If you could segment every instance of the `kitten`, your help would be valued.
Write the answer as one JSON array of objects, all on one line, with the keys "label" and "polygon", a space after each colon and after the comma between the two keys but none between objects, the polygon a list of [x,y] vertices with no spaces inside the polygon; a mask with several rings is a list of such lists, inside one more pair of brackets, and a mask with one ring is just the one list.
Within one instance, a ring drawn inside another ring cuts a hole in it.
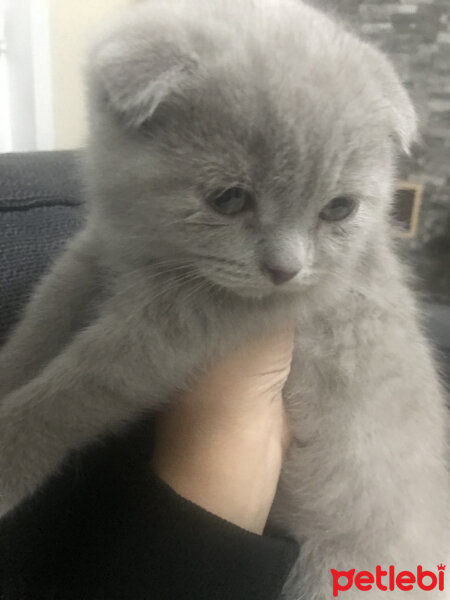
[{"label": "kitten", "polygon": [[[450,506],[445,403],[427,343],[420,330],[416,307],[390,242],[388,217],[397,152],[408,149],[416,134],[416,117],[408,96],[385,57],[306,4],[291,0],[247,0],[238,4],[230,0],[156,0],[139,5],[106,28],[92,49],[89,66],[91,137],[86,160],[86,177],[90,207],[89,221],[38,288],[15,332],[0,354],[0,515],[9,511],[58,469],[67,453],[167,402],[215,359],[257,333],[295,319],[297,327],[295,357],[284,395],[295,440],[287,456],[269,526],[296,538],[301,544],[300,557],[285,588],[285,599],[329,600],[333,595],[330,569],[375,571],[376,564],[414,571],[419,564],[433,570],[449,557],[448,515]],[[438,598],[439,593],[410,592],[409,598]],[[345,593],[348,600],[362,596],[355,588]]]}]

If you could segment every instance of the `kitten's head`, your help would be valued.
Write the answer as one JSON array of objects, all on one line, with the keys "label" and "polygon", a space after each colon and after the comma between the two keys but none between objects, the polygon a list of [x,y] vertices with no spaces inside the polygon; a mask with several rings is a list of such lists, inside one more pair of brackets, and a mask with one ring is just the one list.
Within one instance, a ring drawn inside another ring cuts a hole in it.
[{"label": "kitten's head", "polygon": [[416,133],[415,112],[395,73],[383,55],[351,35],[317,11],[295,0],[152,0],[137,7],[106,30],[92,49],[89,73],[91,105],[90,184],[97,219],[108,226],[108,233],[122,259],[135,263],[156,262],[169,269],[187,266],[208,280],[242,295],[253,296],[304,289],[328,278],[344,278],[358,266],[368,244],[383,233],[392,189],[392,163],[398,148],[408,149]]}]

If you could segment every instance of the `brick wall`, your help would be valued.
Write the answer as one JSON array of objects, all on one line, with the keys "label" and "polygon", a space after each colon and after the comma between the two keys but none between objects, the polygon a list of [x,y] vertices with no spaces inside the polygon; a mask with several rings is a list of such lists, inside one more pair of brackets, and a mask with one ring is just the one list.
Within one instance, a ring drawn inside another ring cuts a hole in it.
[{"label": "brick wall", "polygon": [[309,0],[314,4],[340,16],[352,25],[361,36],[373,42],[390,56],[413,99],[420,117],[422,140],[414,149],[412,157],[401,162],[400,178],[424,184],[424,193],[417,234],[413,239],[401,243],[402,252],[413,264],[423,283],[423,289],[435,299],[450,303],[450,0]]}]

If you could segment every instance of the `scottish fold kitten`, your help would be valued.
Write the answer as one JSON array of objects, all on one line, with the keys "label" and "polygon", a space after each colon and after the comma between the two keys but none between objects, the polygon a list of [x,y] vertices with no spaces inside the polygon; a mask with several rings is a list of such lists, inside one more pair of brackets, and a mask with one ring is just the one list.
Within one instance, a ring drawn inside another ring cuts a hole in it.
[{"label": "scottish fold kitten", "polygon": [[[449,558],[450,491],[447,464],[447,415],[443,395],[402,269],[391,248],[388,220],[397,150],[407,150],[416,135],[416,117],[408,96],[384,56],[311,7],[293,0],[157,0],[140,4],[106,27],[91,50],[88,73],[92,132],[85,164],[90,211],[88,222],[38,288],[16,330],[0,354],[0,515],[9,512],[59,468],[67,453],[165,403],[213,360],[259,332],[295,320],[297,328],[295,356],[284,396],[295,440],[286,459],[269,526],[297,539],[301,545],[300,557],[282,594],[290,600],[328,600],[333,597],[331,570],[375,570],[377,565],[414,571],[419,564],[434,571]],[[441,598],[441,592],[424,592],[415,587],[408,598]],[[349,600],[363,596],[355,586],[341,595]],[[386,593],[374,588],[371,597],[386,598]],[[402,592],[389,591],[389,599],[403,597]]]}]

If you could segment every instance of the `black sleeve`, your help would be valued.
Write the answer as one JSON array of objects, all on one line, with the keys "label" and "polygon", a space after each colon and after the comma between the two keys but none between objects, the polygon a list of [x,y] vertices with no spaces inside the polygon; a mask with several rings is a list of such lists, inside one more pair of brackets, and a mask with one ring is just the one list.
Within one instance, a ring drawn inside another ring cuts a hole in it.
[{"label": "black sleeve", "polygon": [[276,600],[298,553],[298,546],[291,541],[252,534],[207,512],[178,495],[148,469],[148,450],[141,445],[141,452],[135,442],[114,440],[95,450],[86,458],[73,460],[62,476],[56,478],[38,495],[0,523],[0,600]]}]

